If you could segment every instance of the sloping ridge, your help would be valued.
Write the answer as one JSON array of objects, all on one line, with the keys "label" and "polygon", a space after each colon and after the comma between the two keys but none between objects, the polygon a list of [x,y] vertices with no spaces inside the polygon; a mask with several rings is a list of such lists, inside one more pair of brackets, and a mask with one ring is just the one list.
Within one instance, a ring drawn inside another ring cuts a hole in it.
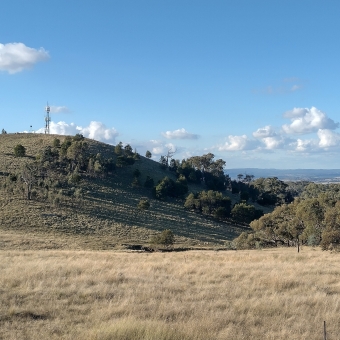
[{"label": "sloping ridge", "polygon": [[[0,212],[0,231],[3,237],[0,243],[0,248],[5,248],[10,245],[20,248],[107,249],[119,248],[121,244],[148,244],[152,236],[165,229],[171,229],[176,237],[176,246],[220,246],[237,236],[242,230],[238,227],[209,218],[184,209],[182,200],[172,199],[162,201],[152,198],[151,190],[141,186],[136,188],[132,186],[133,171],[138,168],[141,174],[139,183],[143,184],[147,176],[153,177],[155,183],[165,176],[175,178],[173,172],[161,170],[158,163],[142,156],[132,165],[117,168],[113,173],[103,177],[95,177],[83,174],[79,186],[84,191],[81,199],[67,197],[57,206],[46,200],[39,198],[28,201],[22,193],[9,193],[3,186],[7,178],[7,173],[16,173],[23,164],[33,162],[36,156],[44,147],[52,145],[55,138],[63,142],[65,136],[33,134],[9,134],[0,136]],[[114,146],[92,140],[86,138],[91,154],[101,153],[102,157],[115,158]],[[26,149],[26,157],[14,157],[13,151],[16,144],[22,144]],[[145,211],[138,210],[137,205],[141,198],[147,198],[151,204],[150,209]],[[203,186],[189,186],[189,191],[204,190]]]}]

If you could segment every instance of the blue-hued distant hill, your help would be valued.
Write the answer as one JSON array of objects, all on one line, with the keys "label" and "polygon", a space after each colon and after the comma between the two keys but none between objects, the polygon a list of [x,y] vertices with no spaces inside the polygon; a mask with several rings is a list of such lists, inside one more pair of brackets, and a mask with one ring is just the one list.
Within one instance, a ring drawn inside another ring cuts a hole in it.
[{"label": "blue-hued distant hill", "polygon": [[249,175],[253,175],[257,178],[264,177],[276,177],[281,180],[288,181],[298,181],[300,180],[327,183],[328,182],[336,183],[334,182],[340,182],[340,169],[271,169],[249,168],[235,168],[233,169],[226,169],[225,172],[233,179],[237,178],[238,174]]}]

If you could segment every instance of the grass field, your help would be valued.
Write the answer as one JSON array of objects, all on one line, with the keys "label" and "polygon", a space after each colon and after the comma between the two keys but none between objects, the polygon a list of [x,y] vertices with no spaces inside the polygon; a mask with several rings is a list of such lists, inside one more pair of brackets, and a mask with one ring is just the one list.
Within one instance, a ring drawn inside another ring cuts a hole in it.
[{"label": "grass field", "polygon": [[304,247],[299,254],[293,249],[281,249],[272,250],[240,251],[196,251],[176,253],[143,253],[47,250],[31,251],[0,250],[0,339],[95,339],[100,340],[113,339],[117,340],[210,339],[290,339],[323,339],[323,320],[327,322],[328,340],[340,339],[340,269],[337,254]]}]

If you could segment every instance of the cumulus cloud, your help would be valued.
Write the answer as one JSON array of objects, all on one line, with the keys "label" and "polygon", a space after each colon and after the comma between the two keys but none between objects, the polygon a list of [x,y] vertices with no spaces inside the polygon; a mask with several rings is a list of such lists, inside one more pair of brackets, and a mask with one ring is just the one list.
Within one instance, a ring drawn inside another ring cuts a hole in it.
[{"label": "cumulus cloud", "polygon": [[151,145],[151,153],[154,155],[165,155],[169,150],[174,152],[178,149],[177,148],[173,143],[165,143],[161,141],[157,140],[150,140],[149,144],[150,142],[149,148]]},{"label": "cumulus cloud", "polygon": [[86,137],[100,141],[113,142],[115,141],[115,137],[119,136],[118,135],[118,131],[113,128],[107,128],[103,123],[95,121],[91,121],[89,126],[81,129],[81,133]]},{"label": "cumulus cloud", "polygon": [[36,49],[29,47],[22,43],[15,43],[1,44],[0,42],[0,71],[6,71],[11,74],[17,73],[30,68],[38,62],[43,61],[49,59],[49,54],[44,48]]},{"label": "cumulus cloud", "polygon": [[292,151],[299,152],[309,153],[314,152],[319,152],[320,150],[317,139],[306,139],[304,140],[299,138],[289,144],[289,146]]},{"label": "cumulus cloud", "polygon": [[261,142],[265,145],[265,149],[270,150],[278,149],[284,147],[284,139],[278,136],[274,137],[266,137],[261,139]]},{"label": "cumulus cloud", "polygon": [[[76,124],[72,123],[69,124],[63,121],[56,123],[52,121],[51,120],[50,127],[50,132],[51,134],[68,135],[74,135],[78,133],[81,133],[81,127],[77,126]],[[41,131],[37,131],[39,132],[43,132],[44,130],[42,127]]]},{"label": "cumulus cloud", "polygon": [[331,149],[340,149],[340,134],[328,129],[319,129],[317,133],[317,138],[309,139],[301,139],[299,138],[289,144],[290,148],[294,151],[299,152],[303,152],[307,153],[313,152],[315,153],[327,151]]},{"label": "cumulus cloud", "polygon": [[70,113],[70,111],[68,107],[64,106],[50,106],[50,112],[54,114],[65,113]]},{"label": "cumulus cloud", "polygon": [[285,142],[284,138],[275,131],[274,128],[268,125],[253,132],[253,136],[259,140],[263,144],[264,144],[265,149],[270,150],[277,149],[283,147]]},{"label": "cumulus cloud", "polygon": [[[115,138],[119,135],[116,129],[112,128],[107,128],[103,123],[95,121],[90,122],[89,126],[85,127],[84,128],[73,123],[69,124],[63,121],[56,123],[51,120],[50,127],[50,134],[69,135],[74,135],[78,133],[82,134],[85,137],[96,140],[112,144],[116,143],[115,142]],[[37,133],[44,133],[44,128],[42,128],[37,131]]]},{"label": "cumulus cloud", "polygon": [[253,144],[257,143],[256,141],[252,141],[245,135],[237,136],[229,135],[228,137],[228,141],[227,141],[222,145],[218,147],[219,152],[220,151],[236,151],[253,149],[257,146]]},{"label": "cumulus cloud", "polygon": [[170,139],[197,139],[200,137],[196,134],[194,134],[190,133],[183,128],[177,130],[171,131],[162,132],[162,134],[165,138]]},{"label": "cumulus cloud", "polygon": [[253,131],[253,136],[256,138],[260,138],[273,137],[277,135],[277,134],[273,128],[271,126],[267,125],[266,127],[260,128],[254,132]]},{"label": "cumulus cloud", "polygon": [[340,134],[330,130],[326,129],[319,129],[317,133],[317,134],[319,138],[319,147],[322,148],[327,149],[331,147],[339,147],[340,145]]},{"label": "cumulus cloud", "polygon": [[312,132],[316,132],[320,129],[328,129],[332,130],[336,129],[339,125],[339,123],[335,123],[332,119],[328,118],[326,114],[320,110],[314,107],[310,108],[295,108],[291,111],[287,111],[284,115],[285,118],[291,118],[291,124],[286,124],[282,126],[283,131],[288,134],[307,134]]}]

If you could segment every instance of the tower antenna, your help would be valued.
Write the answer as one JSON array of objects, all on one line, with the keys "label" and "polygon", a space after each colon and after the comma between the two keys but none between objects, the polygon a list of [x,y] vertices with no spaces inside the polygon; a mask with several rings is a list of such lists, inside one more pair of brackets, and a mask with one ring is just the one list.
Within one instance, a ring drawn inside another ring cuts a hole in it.
[{"label": "tower antenna", "polygon": [[46,115],[45,118],[45,134],[50,134],[50,123],[51,119],[50,114],[50,107],[47,101],[47,106],[45,108]]}]

